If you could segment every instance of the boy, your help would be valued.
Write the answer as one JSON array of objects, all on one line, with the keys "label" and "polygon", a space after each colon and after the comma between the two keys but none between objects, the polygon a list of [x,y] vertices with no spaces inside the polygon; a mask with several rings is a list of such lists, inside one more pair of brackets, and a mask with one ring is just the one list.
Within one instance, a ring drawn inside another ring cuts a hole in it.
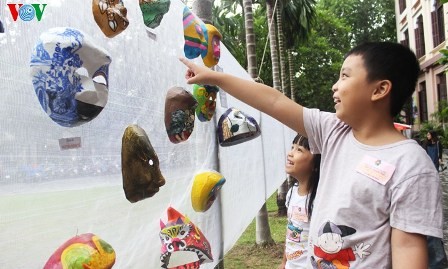
[{"label": "boy", "polygon": [[418,62],[413,52],[400,44],[385,42],[363,44],[354,48],[347,55],[341,69],[339,79],[332,88],[336,114],[302,107],[270,87],[212,71],[204,67],[200,67],[184,59],[180,59],[189,69],[186,75],[189,83],[217,85],[233,96],[266,113],[308,138],[313,153],[322,155],[320,182],[315,201],[309,236],[309,255],[307,268],[427,268],[426,235],[442,238],[442,221],[441,191],[438,175],[426,153],[414,140],[408,140],[395,130],[392,118],[399,113],[404,103],[413,94],[420,69]]}]

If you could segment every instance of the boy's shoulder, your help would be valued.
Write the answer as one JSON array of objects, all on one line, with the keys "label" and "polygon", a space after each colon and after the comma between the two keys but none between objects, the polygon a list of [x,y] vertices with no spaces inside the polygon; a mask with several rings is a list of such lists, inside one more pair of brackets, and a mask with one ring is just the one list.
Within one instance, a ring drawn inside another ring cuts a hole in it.
[{"label": "boy's shoulder", "polygon": [[425,150],[415,141],[411,139],[406,139],[406,140],[396,143],[389,145],[389,147],[384,147],[384,154],[381,154],[386,158],[390,160],[390,162],[394,164],[395,168],[395,173],[401,177],[408,178],[418,176],[424,174],[428,176],[432,175],[432,176],[436,177],[437,173],[432,162],[429,157]]}]

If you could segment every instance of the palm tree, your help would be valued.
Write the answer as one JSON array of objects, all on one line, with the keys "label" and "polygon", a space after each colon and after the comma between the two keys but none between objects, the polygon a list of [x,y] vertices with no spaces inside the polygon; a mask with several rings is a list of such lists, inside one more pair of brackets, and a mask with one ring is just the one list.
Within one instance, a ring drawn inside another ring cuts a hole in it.
[{"label": "palm tree", "polygon": [[[285,94],[288,93],[290,98],[295,101],[295,97],[294,92],[295,88],[294,81],[295,74],[294,73],[295,68],[293,58],[292,60],[293,53],[292,49],[298,42],[306,40],[311,30],[311,25],[315,16],[315,0],[282,0],[277,3],[276,11],[278,38],[278,48],[280,57],[281,81],[282,89]],[[282,216],[286,215],[287,210],[285,204],[288,187],[287,179],[278,189],[277,196],[278,215]],[[285,44],[284,41],[284,37],[285,33],[288,37]],[[286,63],[285,54],[288,55]],[[288,69],[285,67],[288,63]]]},{"label": "palm tree", "polygon": [[283,92],[280,82],[280,75],[279,71],[280,69],[278,55],[277,36],[276,25],[276,21],[274,17],[275,10],[279,0],[266,0],[266,5],[267,15],[269,34],[270,49],[272,65],[272,71],[273,87],[279,91]]},{"label": "palm tree", "polygon": [[257,70],[256,52],[255,41],[254,26],[253,21],[252,4],[252,0],[243,0],[244,16],[245,26],[246,38],[247,60],[247,68],[248,72],[253,79],[255,79],[258,77]]},{"label": "palm tree", "polygon": [[[244,33],[242,30],[244,27],[244,19],[241,13],[236,13],[236,6],[233,0],[231,5],[224,1],[221,1],[219,6],[214,5],[213,10],[213,23],[220,31],[223,35],[222,42],[227,48],[234,57],[239,61],[241,65],[245,66],[246,58],[245,48],[244,43]],[[233,16],[228,16],[229,12],[233,14]]]},{"label": "palm tree", "polygon": [[[289,87],[286,91],[290,92],[290,98],[295,101],[294,92],[295,87],[294,82],[294,71],[295,69],[292,57],[294,53],[292,49],[300,42],[306,41],[311,30],[312,23],[314,22],[316,14],[315,9],[316,0],[283,0],[283,3],[280,17],[283,19],[278,21],[279,39],[283,40],[284,35],[289,37],[285,41],[285,47],[279,45],[280,55],[285,55],[286,51],[288,65],[289,75],[287,75],[286,64],[281,64],[282,68],[282,83],[288,76],[290,84],[282,84],[283,87]],[[281,56],[280,60],[282,60]]]},{"label": "palm tree", "polygon": [[[244,0],[242,4],[243,4],[245,23],[246,41],[247,59],[248,65],[247,69],[249,73],[253,79],[258,79],[257,66],[255,46],[255,39],[253,19],[252,6],[252,0]],[[260,245],[268,245],[274,243],[271,235],[266,204],[265,202],[258,213],[256,217],[256,243]]]}]

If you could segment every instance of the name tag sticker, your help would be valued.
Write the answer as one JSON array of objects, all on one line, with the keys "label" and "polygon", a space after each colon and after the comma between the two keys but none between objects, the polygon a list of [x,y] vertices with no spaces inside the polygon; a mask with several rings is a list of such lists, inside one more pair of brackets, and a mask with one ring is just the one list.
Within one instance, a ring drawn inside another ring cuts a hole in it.
[{"label": "name tag sticker", "polygon": [[384,185],[390,180],[395,170],[395,166],[388,163],[379,159],[369,156],[365,155],[361,161],[358,165],[356,169],[357,172],[364,175],[377,182]]}]

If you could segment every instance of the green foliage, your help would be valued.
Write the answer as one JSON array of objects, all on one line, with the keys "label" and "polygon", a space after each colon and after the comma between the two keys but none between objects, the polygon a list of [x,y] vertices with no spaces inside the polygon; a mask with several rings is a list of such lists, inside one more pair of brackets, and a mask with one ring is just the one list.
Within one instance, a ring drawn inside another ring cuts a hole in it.
[{"label": "green foliage", "polygon": [[[309,107],[316,107],[326,111],[333,111],[334,107],[331,90],[332,85],[337,81],[344,54],[354,45],[367,40],[396,40],[394,1],[386,0],[318,0],[315,6],[315,24],[311,24],[311,31],[306,42],[299,38],[301,31],[293,28],[285,33],[285,42],[293,45],[290,49],[298,55],[293,57],[296,71],[300,76],[294,78],[296,86],[294,90],[297,102]],[[244,26],[244,16],[237,13],[237,6],[241,5],[241,1],[227,0],[220,0],[220,6],[214,7],[214,14],[218,15],[214,19],[215,24],[224,36],[223,42],[243,67],[247,67],[246,50]],[[261,78],[265,84],[272,85],[272,68],[269,45],[263,59],[263,54],[268,34],[268,30],[265,7],[266,1],[253,1],[260,4],[254,5],[254,30],[256,37],[256,46],[257,62]],[[310,3],[314,1],[296,0],[283,2],[287,5],[291,2],[299,3],[304,2]],[[223,10],[224,6],[230,7],[230,10]],[[314,7],[314,3],[304,9]]]},{"label": "green foliage", "polygon": [[295,91],[296,101],[307,107],[314,107],[326,111],[333,111],[334,104],[331,91],[332,85],[337,81],[339,74],[339,70],[342,64],[344,53],[350,49],[348,34],[349,28],[345,26],[343,21],[332,14],[332,13],[325,10],[317,10],[317,19],[319,22],[311,32],[308,42],[297,48],[298,55],[296,57],[299,68],[299,75],[296,79],[296,87]]},{"label": "green foliage", "polygon": [[[448,63],[448,46],[447,49],[441,49],[439,52],[442,54],[442,58],[438,60],[438,63],[442,65],[447,65]],[[445,67],[445,72],[446,72],[448,67]]]},{"label": "green foliage", "polygon": [[448,140],[445,138],[448,138],[448,132],[445,132],[442,127],[435,122],[434,121],[431,121],[427,122],[423,122],[421,126],[421,128],[418,132],[416,136],[416,139],[420,141],[421,143],[425,141],[426,140],[426,136],[429,131],[434,130],[438,134],[439,140],[442,144],[443,148],[446,148],[448,145]]},{"label": "green foliage", "polygon": [[424,122],[420,131],[419,134],[423,139],[426,137],[426,133],[431,130],[435,130],[439,136],[439,140],[440,140],[444,148],[448,148],[448,128],[445,127],[448,121],[448,101],[441,101],[438,105],[438,110],[430,115],[432,120],[428,122]]},{"label": "green foliage", "polygon": [[310,32],[315,21],[315,10],[316,0],[301,0],[289,1],[283,0],[282,19],[283,17],[283,34],[285,38],[285,45],[286,49],[292,48],[297,44],[307,40]]},{"label": "green foliage", "polygon": [[448,120],[448,102],[445,100],[443,100],[438,103],[438,110],[434,113],[432,115],[438,122],[442,122],[442,124],[446,123]]},{"label": "green foliage", "polygon": [[350,34],[351,44],[354,46],[363,42],[370,41],[396,41],[396,33],[394,1],[386,0],[365,0],[361,1],[357,0],[321,0],[320,3],[324,9],[331,10],[336,17],[341,18],[345,21],[345,24],[351,28]]},{"label": "green foliage", "polygon": [[234,14],[230,11],[220,6],[214,6],[212,11],[213,13],[213,23],[215,26],[221,33],[223,37],[222,42],[243,67],[247,66],[246,53],[245,49],[246,47],[244,27],[244,17],[239,13]]},{"label": "green foliage", "polygon": [[448,128],[445,127],[448,121],[448,101],[441,101],[438,105],[438,110],[431,115],[431,121],[423,122],[419,131],[416,135],[420,141],[424,141],[426,139],[426,135],[429,131],[433,130],[437,132],[439,139],[442,144],[443,148],[448,148]]}]

